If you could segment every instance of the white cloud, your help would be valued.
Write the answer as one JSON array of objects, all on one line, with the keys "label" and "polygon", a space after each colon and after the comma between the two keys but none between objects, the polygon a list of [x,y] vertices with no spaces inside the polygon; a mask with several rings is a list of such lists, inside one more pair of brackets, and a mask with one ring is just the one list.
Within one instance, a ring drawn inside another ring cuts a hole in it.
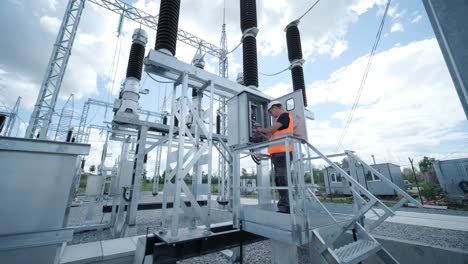
[{"label": "white cloud", "polygon": [[347,50],[348,46],[348,42],[346,41],[337,41],[334,45],[332,49],[331,55],[332,59],[334,59],[340,56],[343,52]]},{"label": "white cloud", "polygon": [[50,34],[54,34],[56,35],[60,27],[61,22],[58,18],[45,15],[45,16],[40,17],[39,21],[42,27],[43,26]]},{"label": "white cloud", "polygon": [[57,4],[57,0],[48,0],[49,8],[51,11],[55,11],[56,9]]},{"label": "white cloud", "polygon": [[0,99],[11,108],[19,95],[22,97],[22,106],[20,107],[32,110],[37,96],[39,84],[33,81],[29,78],[25,76],[18,74],[10,73],[3,71],[5,73],[0,75]]},{"label": "white cloud", "polygon": [[417,23],[421,21],[422,17],[422,15],[418,15],[412,19],[411,22],[411,23],[415,24],[413,23]]},{"label": "white cloud", "polygon": [[[383,52],[376,54],[358,107],[354,115],[353,121],[343,143],[344,148],[355,150],[364,157],[368,157],[372,154],[383,156],[384,160],[396,162],[409,156],[420,156],[432,153],[448,142],[468,139],[468,133],[454,131],[457,126],[466,122],[460,103],[452,83],[436,40],[430,39],[411,43],[405,46],[395,47]],[[349,65],[334,72],[328,80],[315,82],[308,87],[309,101],[312,111],[329,103],[340,104],[350,108],[353,103],[368,57],[361,57]],[[320,116],[316,116],[317,120],[309,124],[309,140],[327,153],[335,151],[343,127],[349,114],[349,110],[336,112],[329,120],[323,120]]]},{"label": "white cloud", "polygon": [[390,31],[393,33],[394,32],[402,32],[404,31],[404,27],[403,24],[399,23],[396,23],[392,24]]}]

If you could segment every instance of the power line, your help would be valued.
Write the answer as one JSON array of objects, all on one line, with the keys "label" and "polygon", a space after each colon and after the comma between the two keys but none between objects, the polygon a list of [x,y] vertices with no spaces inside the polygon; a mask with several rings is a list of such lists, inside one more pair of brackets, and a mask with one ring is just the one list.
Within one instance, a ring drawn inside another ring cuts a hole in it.
[{"label": "power line", "polygon": [[243,43],[241,42],[239,42],[236,47],[232,50],[226,53],[226,55],[231,53],[235,51],[238,47],[241,47],[239,46]]},{"label": "power line", "polygon": [[353,119],[354,114],[360,99],[365,83],[367,79],[370,68],[379,42],[387,14],[390,6],[391,0],[388,0],[378,31],[370,54],[369,59],[358,90],[356,97],[344,128],[341,135],[335,152],[338,152],[342,145],[345,136]]},{"label": "power line", "polygon": [[298,20],[300,20],[314,8],[320,1],[321,0],[317,0],[302,16],[297,19]]},{"label": "power line", "polygon": [[274,76],[282,73],[290,69],[290,66],[289,66],[284,69],[278,72],[272,74],[268,74],[260,72],[258,73],[265,76]]},{"label": "power line", "polygon": [[150,73],[146,72],[149,77],[153,80],[159,83],[168,84],[170,83],[171,84],[175,82],[171,81],[160,81],[154,78]]}]

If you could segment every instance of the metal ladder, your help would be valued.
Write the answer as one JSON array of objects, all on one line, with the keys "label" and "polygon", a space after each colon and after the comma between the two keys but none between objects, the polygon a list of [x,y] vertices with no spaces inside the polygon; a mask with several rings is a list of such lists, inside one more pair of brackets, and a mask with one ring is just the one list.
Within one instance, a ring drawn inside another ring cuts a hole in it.
[{"label": "metal ladder", "polygon": [[[351,219],[343,222],[338,222],[331,212],[323,205],[315,194],[313,187],[307,187],[304,201],[305,205],[315,202],[330,216],[334,223],[330,225],[310,230],[309,241],[310,251],[314,250],[319,252],[323,260],[327,263],[338,263],[349,264],[358,263],[373,255],[377,255],[385,263],[400,263],[383,248],[381,244],[372,237],[369,233],[389,217],[394,215],[396,211],[407,201],[417,205],[422,206],[417,201],[379,172],[364,162],[351,151],[345,151],[350,165],[354,166],[359,163],[373,174],[377,176],[397,193],[403,197],[396,205],[391,208],[388,207],[365,188],[350,175],[310,144],[306,142],[302,142],[311,150],[324,160],[332,167],[341,174],[348,183],[354,199],[355,212]],[[354,231],[355,241],[335,248],[334,243],[349,231]],[[363,220],[367,212],[373,212],[376,216],[375,222],[365,227]],[[299,168],[294,171],[301,173],[305,172],[304,166],[311,168],[310,164],[306,162],[298,162]],[[310,224],[310,217],[314,216],[307,212],[303,206],[303,212],[306,212],[306,221]],[[377,208],[381,209],[384,213],[378,213]],[[313,172],[310,168],[311,177],[313,177]]]}]

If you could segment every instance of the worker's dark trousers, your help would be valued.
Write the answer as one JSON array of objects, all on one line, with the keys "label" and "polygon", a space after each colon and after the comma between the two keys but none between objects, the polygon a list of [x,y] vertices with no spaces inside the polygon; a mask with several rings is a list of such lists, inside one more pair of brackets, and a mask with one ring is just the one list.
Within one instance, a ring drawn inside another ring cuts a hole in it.
[{"label": "worker's dark trousers", "polygon": [[[274,168],[275,174],[275,183],[277,187],[284,187],[288,186],[287,172],[286,163],[286,156],[284,152],[282,153],[277,153],[271,154],[271,157]],[[278,190],[279,196],[279,200],[277,206],[279,212],[285,212],[289,213],[290,208],[289,207],[289,198],[287,190]],[[290,160],[292,160],[292,156],[290,152]]]}]

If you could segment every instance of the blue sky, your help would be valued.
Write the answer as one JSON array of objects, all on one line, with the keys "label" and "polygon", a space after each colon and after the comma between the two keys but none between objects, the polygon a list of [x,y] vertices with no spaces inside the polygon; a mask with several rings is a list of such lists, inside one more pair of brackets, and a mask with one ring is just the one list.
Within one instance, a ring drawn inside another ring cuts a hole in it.
[{"label": "blue sky", "polygon": [[[442,159],[467,156],[468,125],[421,1],[409,0],[405,1],[393,1],[362,97],[353,121],[343,143],[344,149],[351,149],[368,162],[372,153],[378,162],[391,162],[407,166],[407,157],[412,156],[417,160],[426,155]],[[353,101],[386,4],[384,0],[322,1],[299,24],[306,62],[304,69],[310,110],[315,113],[316,120],[308,123],[310,142],[326,153],[334,152]],[[67,1],[53,0],[9,0],[0,2],[0,35],[7,36],[0,41],[0,100],[10,108],[18,95],[23,97],[20,118],[27,123],[37,94]],[[75,108],[78,117],[84,101],[90,97],[111,102],[124,77],[132,33],[138,24],[124,20],[119,63],[117,68],[110,67],[117,42],[115,35],[119,16],[87,2],[57,105],[57,112],[71,93],[75,93]],[[259,71],[265,73],[277,72],[288,65],[283,28],[291,21],[297,18],[311,5],[311,1],[302,0],[294,1],[267,0],[257,1],[259,22],[258,51]],[[180,23],[181,28],[213,43],[219,44],[223,1],[185,0],[182,4]],[[272,77],[260,76],[260,89],[271,95],[281,96],[292,90],[290,72]],[[235,47],[240,40],[238,0],[227,0],[226,13],[229,49]],[[144,109],[160,110],[165,87],[144,76],[142,82],[151,92],[140,101]],[[242,64],[242,52],[239,48],[230,56],[230,78],[234,79]],[[158,14],[159,1],[138,0],[129,2],[151,14]],[[193,48],[178,42],[177,58],[188,63],[195,52]],[[92,160],[97,161],[102,139],[96,130],[90,140],[93,145]],[[102,109],[94,107],[90,114],[94,124],[101,124],[104,115]],[[217,72],[217,59],[207,56],[207,71]],[[13,133],[23,137],[26,124],[20,123]],[[147,51],[154,46],[154,31],[147,29],[150,36]],[[110,88],[115,69],[116,73],[113,95]]]}]

